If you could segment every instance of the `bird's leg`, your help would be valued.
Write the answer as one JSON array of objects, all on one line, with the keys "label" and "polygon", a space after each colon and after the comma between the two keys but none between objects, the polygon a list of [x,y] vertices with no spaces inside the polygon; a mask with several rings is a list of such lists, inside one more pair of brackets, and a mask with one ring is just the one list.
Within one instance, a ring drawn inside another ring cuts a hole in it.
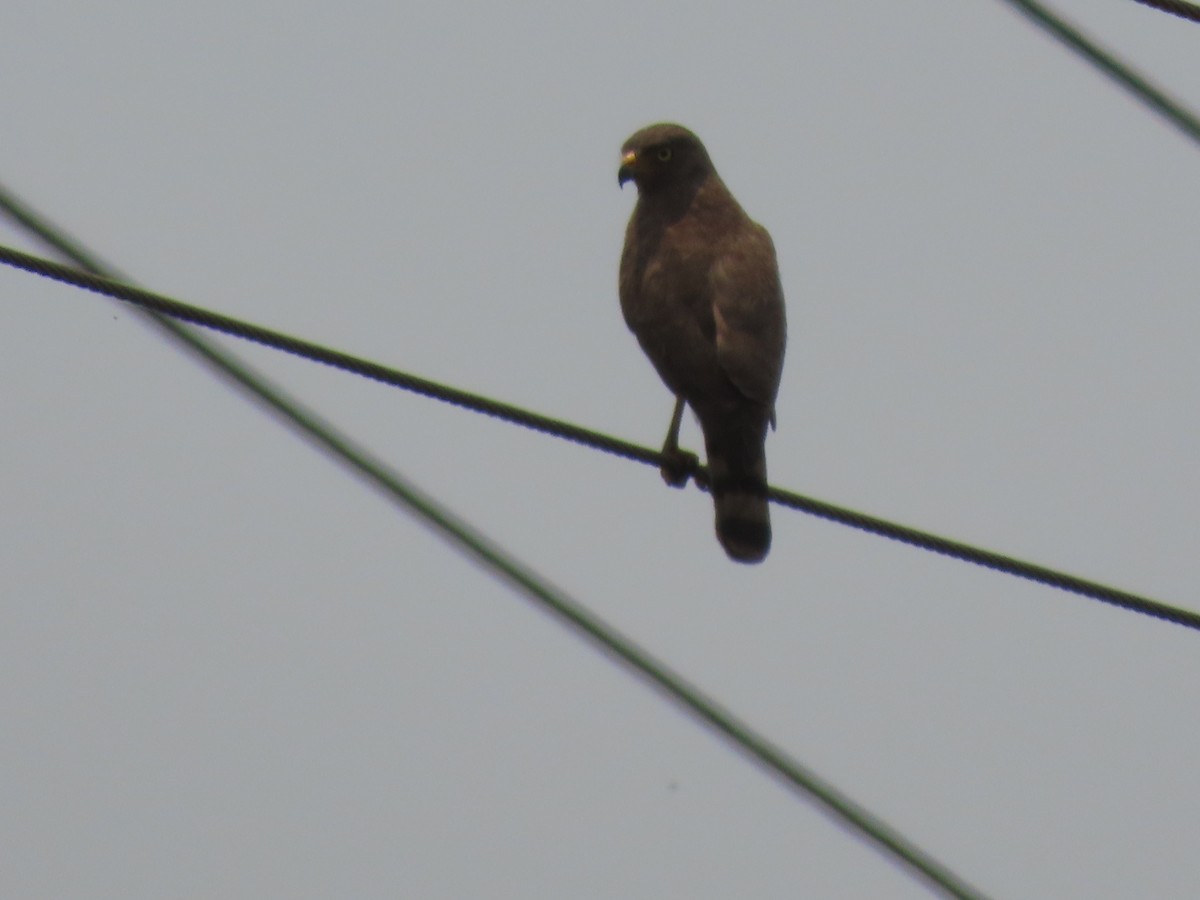
[{"label": "bird's leg", "polygon": [[663,479],[668,486],[679,488],[684,487],[691,476],[695,473],[698,466],[698,458],[695,454],[679,449],[678,439],[685,403],[683,397],[677,397],[675,406],[667,436],[662,449],[663,460],[660,471]]}]

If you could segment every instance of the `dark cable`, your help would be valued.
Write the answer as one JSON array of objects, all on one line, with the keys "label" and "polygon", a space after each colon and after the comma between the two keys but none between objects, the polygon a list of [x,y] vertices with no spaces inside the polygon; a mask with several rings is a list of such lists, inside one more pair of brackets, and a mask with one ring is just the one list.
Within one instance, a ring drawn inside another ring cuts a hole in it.
[{"label": "dark cable", "polygon": [[[253,399],[263,391],[274,390],[280,398],[286,399],[286,395],[279,389],[272,386],[266,378],[198,333],[147,307],[138,307],[135,303],[135,311],[148,323],[158,328],[197,359],[208,366],[213,373],[240,388]],[[127,280],[114,268],[104,263],[39,214],[25,204],[10,191],[0,185],[0,209],[32,235],[86,272],[98,278],[116,281]]]},{"label": "dark cable", "polygon": [[1172,606],[1098,583],[966,544],[772,487],[769,491],[769,497],[780,504],[871,533],[967,562],[1114,605],[1135,612],[1200,631],[1200,613]]},{"label": "dark cable", "polygon": [[[191,346],[201,354],[214,354],[208,359],[297,433],[441,533],[442,537],[493,575],[499,575],[541,608],[663,693],[669,699],[729,741],[744,756],[783,782],[792,792],[813,799],[832,817],[891,855],[927,883],[960,900],[983,900],[985,896],[863,807],[833,787],[621,633],[571,599],[466,524],[310,410],[238,366],[225,368],[223,357],[201,340]],[[22,207],[22,213],[38,222],[35,231],[44,230],[69,247],[70,243]],[[78,247],[69,256],[100,268],[100,264]],[[0,207],[12,212],[11,197],[0,189]],[[133,294],[147,293],[124,285],[120,288]],[[65,268],[42,260],[51,270]],[[100,278],[97,284],[114,285],[107,279]],[[94,285],[91,290],[108,293]]]},{"label": "dark cable", "polygon": [[1044,6],[1032,0],[1004,0],[1060,41],[1087,59],[1102,71],[1135,95],[1139,100],[1157,111],[1194,141],[1200,144],[1200,118],[1155,85],[1147,78],[1084,35],[1075,27]]},{"label": "dark cable", "polygon": [[1194,22],[1200,22],[1200,6],[1180,0],[1134,0],[1134,2],[1157,9]]},{"label": "dark cable", "polygon": [[[84,271],[0,245],[0,261],[36,274],[126,302],[144,311],[177,319],[257,343],[393,386],[512,422],[534,430],[554,435],[644,463],[659,465],[660,454],[640,446],[482,396],[443,385],[310,342],[184,303],[130,285],[92,266],[93,260],[85,254],[73,259],[85,267]],[[7,208],[4,192],[0,188],[0,208]]]},{"label": "dark cable", "polygon": [[[642,463],[659,466],[664,462],[660,452],[507,404],[423,379],[308,342],[108,279],[86,273],[0,245],[0,262],[127,302],[137,306],[240,337],[395,386],[400,387]],[[784,506],[964,561],[1047,585],[1200,631],[1200,613],[1182,609],[1094,582],[773,487],[769,498]],[[702,490],[707,485],[707,470],[697,464],[691,473]]]}]

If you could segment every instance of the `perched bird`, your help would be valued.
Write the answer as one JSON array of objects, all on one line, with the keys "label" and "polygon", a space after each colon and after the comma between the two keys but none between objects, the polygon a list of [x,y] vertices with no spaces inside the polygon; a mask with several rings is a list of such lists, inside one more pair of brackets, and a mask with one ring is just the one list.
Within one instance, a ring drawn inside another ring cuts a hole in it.
[{"label": "perched bird", "polygon": [[664,446],[663,478],[674,487],[685,485],[693,458],[678,448],[678,432],[685,402],[695,412],[704,434],[718,539],[731,559],[751,564],[766,557],[771,543],[765,452],[766,427],[775,425],[774,407],[781,376],[786,336],[785,310],[774,247],[768,232],[749,218],[719,177],[701,141],[690,131],[676,124],[655,124],[637,131],[623,144],[618,182],[634,181],[639,196],[628,226],[620,265],[619,292],[624,319],[677,402]]}]

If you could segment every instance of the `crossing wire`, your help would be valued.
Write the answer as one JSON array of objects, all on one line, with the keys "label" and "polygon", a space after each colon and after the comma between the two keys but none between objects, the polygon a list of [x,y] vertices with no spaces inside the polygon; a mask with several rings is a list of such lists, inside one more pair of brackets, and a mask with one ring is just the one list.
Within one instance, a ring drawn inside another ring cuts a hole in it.
[{"label": "crossing wire", "polygon": [[[794,793],[817,802],[829,816],[871,842],[932,887],[957,900],[987,900],[985,895],[860,804],[813,772],[642,647],[578,603],[445,508],[318,415],[240,365],[225,366],[226,355],[214,350],[206,341],[196,340],[188,344],[299,434],[418,518],[491,574],[502,578],[542,609],[654,687],[681,708],[727,740],[741,754],[779,780]],[[76,261],[104,271],[100,263],[51,227],[0,186],[0,207]]]},{"label": "crossing wire", "polygon": [[1145,76],[1085,35],[1076,27],[1045,6],[1032,0],[1003,0],[1058,40],[1082,56],[1123,87],[1132,93],[1143,103],[1158,112],[1195,142],[1200,144],[1200,118],[1153,83]]},{"label": "crossing wire", "polygon": [[[87,273],[0,245],[0,262],[129,303],[139,307],[242,338],[388,384],[402,388],[649,465],[661,465],[664,460],[660,452],[473,393],[456,389],[284,334],[97,275]],[[1095,582],[771,486],[769,496],[772,501],[809,514],[927,550],[1083,596],[1200,631],[1200,612],[1180,608]],[[707,488],[707,469],[693,462],[691,474],[699,487]]]}]

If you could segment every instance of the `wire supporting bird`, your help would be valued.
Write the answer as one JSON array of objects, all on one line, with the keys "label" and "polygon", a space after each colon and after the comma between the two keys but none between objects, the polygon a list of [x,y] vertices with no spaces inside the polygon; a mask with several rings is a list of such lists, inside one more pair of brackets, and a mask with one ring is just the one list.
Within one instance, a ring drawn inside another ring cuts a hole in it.
[{"label": "wire supporting bird", "polygon": [[749,564],[766,558],[771,542],[765,449],[768,425],[775,426],[775,402],[781,376],[786,338],[785,309],[773,242],[765,229],[749,218],[719,177],[704,146],[695,134],[678,124],[655,124],[637,131],[623,144],[618,182],[634,181],[639,196],[628,225],[620,266],[619,293],[624,319],[676,401],[664,448],[663,478],[672,486],[683,487],[696,460],[677,446],[684,403],[693,409],[704,434],[717,537],[731,559]]}]

